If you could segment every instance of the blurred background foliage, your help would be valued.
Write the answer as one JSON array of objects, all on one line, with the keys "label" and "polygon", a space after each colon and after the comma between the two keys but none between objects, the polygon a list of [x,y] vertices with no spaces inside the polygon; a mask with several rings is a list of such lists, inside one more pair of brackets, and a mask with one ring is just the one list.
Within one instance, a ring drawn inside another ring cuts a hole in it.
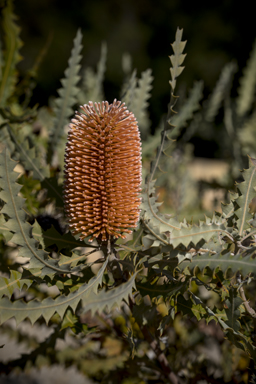
[{"label": "blurred background foliage", "polygon": [[[245,65],[255,37],[252,3],[244,1],[242,8],[240,3],[231,0],[199,2],[172,0],[139,0],[120,1],[114,0],[76,1],[68,2],[57,0],[23,0],[14,2],[15,13],[20,16],[18,22],[21,28],[21,38],[24,43],[21,53],[25,59],[18,64],[22,75],[32,66],[38,54],[44,46],[48,49],[38,73],[37,84],[31,103],[48,104],[49,95],[56,96],[56,89],[60,87],[59,80],[63,74],[77,28],[81,28],[83,35],[83,67],[94,66],[98,61],[102,41],[106,42],[108,47],[107,68],[104,86],[105,98],[110,101],[119,96],[119,91],[123,76],[121,64],[123,54],[128,51],[133,61],[132,66],[137,69],[139,75],[146,68],[152,68],[154,78],[152,96],[149,109],[152,124],[150,129],[153,133],[169,101],[169,69],[166,60],[171,51],[170,44],[178,26],[184,29],[184,39],[190,41],[186,48],[187,56],[185,66],[190,69],[185,71],[179,85],[184,93],[193,86],[194,81],[203,79],[205,97],[212,90],[224,65],[235,58],[239,63],[233,89],[237,89],[236,82],[241,74],[241,70]],[[195,145],[196,156],[209,157],[219,156],[217,146],[212,139],[207,141],[204,137],[204,145]],[[200,134],[191,140],[201,144]]]}]

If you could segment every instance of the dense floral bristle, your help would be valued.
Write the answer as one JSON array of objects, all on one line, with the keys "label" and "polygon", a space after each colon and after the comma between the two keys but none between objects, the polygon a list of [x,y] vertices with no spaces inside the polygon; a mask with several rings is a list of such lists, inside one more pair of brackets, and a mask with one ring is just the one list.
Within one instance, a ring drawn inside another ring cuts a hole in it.
[{"label": "dense floral bristle", "polygon": [[85,105],[81,107],[84,113],[77,113],[71,123],[66,147],[65,162],[65,178],[64,189],[65,209],[68,216],[71,230],[74,234],[80,234],[81,240],[89,236],[91,241],[95,238],[105,241],[111,238],[125,237],[123,233],[131,233],[131,229],[136,227],[140,212],[139,208],[141,200],[139,195],[141,190],[141,141],[137,123],[134,114],[128,111],[124,103],[114,100],[113,105],[105,102]]}]

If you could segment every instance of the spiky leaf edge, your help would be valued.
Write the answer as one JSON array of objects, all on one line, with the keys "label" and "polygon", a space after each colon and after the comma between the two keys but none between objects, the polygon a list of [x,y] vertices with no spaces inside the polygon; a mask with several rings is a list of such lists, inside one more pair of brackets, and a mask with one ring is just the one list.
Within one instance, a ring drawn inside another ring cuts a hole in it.
[{"label": "spiky leaf edge", "polygon": [[26,214],[23,208],[25,200],[19,194],[22,185],[16,183],[19,174],[13,170],[18,163],[10,158],[9,150],[5,147],[0,155],[1,160],[0,165],[1,172],[0,179],[0,183],[2,190],[0,193],[0,198],[6,202],[1,211],[9,216],[9,220],[5,222],[5,227],[11,232],[15,232],[11,239],[14,243],[20,246],[19,255],[21,256],[30,258],[30,261],[26,269],[37,268],[41,268],[41,276],[57,273],[71,273],[76,272],[82,268],[76,267],[71,270],[68,265],[66,268],[58,268],[58,261],[54,259],[50,259],[47,252],[42,249],[38,249],[39,242],[32,237],[32,227],[26,220]]}]

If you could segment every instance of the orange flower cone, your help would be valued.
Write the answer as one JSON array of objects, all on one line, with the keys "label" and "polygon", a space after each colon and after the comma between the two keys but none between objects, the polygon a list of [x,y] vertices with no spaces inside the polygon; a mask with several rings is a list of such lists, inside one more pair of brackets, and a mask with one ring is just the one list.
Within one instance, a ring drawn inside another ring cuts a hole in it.
[{"label": "orange flower cone", "polygon": [[100,241],[107,241],[112,238],[125,237],[124,233],[132,233],[131,229],[136,227],[140,215],[141,167],[141,142],[137,122],[133,113],[129,112],[124,103],[114,100],[113,105],[106,102],[85,105],[81,107],[84,113],[77,113],[71,123],[66,147],[65,162],[65,178],[64,189],[65,209],[68,217],[71,230],[73,234],[80,234],[80,240],[90,236],[89,242],[98,237]]}]

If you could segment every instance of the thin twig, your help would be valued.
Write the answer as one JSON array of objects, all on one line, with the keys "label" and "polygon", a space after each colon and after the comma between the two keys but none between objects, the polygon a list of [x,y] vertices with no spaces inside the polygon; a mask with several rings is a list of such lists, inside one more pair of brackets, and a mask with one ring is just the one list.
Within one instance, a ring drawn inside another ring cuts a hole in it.
[{"label": "thin twig", "polygon": [[254,318],[256,318],[256,313],[253,308],[250,307],[249,302],[246,298],[244,290],[242,286],[239,289],[240,294],[242,299],[244,302],[244,306],[249,314]]},{"label": "thin twig", "polygon": [[244,246],[243,246],[239,240],[237,243],[238,248],[242,249],[243,250],[249,250],[252,248]]},{"label": "thin twig", "polygon": [[256,312],[250,307],[249,302],[246,297],[245,294],[242,284],[241,276],[240,273],[237,277],[237,281],[240,286],[238,289],[242,299],[244,302],[244,306],[248,313],[254,318],[256,318]]},{"label": "thin twig", "polygon": [[251,232],[242,238],[240,242],[242,243],[245,239],[255,234],[256,234],[256,231],[253,231]]}]

